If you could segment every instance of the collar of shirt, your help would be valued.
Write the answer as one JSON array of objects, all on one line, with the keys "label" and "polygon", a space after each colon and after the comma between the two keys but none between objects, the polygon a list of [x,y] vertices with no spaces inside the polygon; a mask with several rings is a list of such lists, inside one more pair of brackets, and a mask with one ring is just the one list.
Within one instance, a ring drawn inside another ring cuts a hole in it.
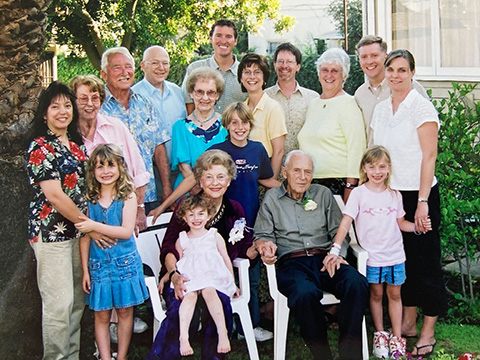
[{"label": "collar of shirt", "polygon": [[[232,66],[226,71],[228,71],[232,72],[235,76],[237,76],[238,68],[239,63],[235,55],[232,55],[234,60],[234,62]],[[209,66],[213,68],[222,72],[224,72],[222,70],[216,61],[213,55],[212,57],[208,59],[209,61]]]},{"label": "collar of shirt", "polygon": [[151,93],[157,93],[160,98],[166,98],[170,95],[170,90],[166,80],[163,81],[163,92],[159,89],[151,84],[149,81],[144,78],[141,82],[142,85]]},{"label": "collar of shirt", "polygon": [[[263,111],[263,110],[268,99],[268,96],[264,91],[263,94],[260,100],[253,111],[255,114],[255,111],[260,110],[258,111]],[[245,103],[248,105],[249,103],[249,99],[248,97]]]},{"label": "collar of shirt", "polygon": [[[105,100],[104,104],[106,104],[112,101],[113,101],[118,104],[120,104],[120,103],[111,93],[108,88],[108,86],[105,86]],[[137,97],[137,95],[130,87],[129,92],[130,90],[129,103],[133,100],[131,99]]]}]

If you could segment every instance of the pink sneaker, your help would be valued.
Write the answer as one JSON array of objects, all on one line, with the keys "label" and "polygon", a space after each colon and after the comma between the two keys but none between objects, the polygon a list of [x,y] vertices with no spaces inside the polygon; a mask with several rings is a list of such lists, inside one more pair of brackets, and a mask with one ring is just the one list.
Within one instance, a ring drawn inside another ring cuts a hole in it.
[{"label": "pink sneaker", "polygon": [[404,355],[406,352],[406,339],[401,337],[393,336],[392,335],[389,341],[389,346],[390,356],[397,358]]},{"label": "pink sneaker", "polygon": [[378,358],[385,358],[385,359],[389,357],[389,340],[391,335],[389,332],[383,331],[378,331],[374,333],[373,348],[373,354]]}]

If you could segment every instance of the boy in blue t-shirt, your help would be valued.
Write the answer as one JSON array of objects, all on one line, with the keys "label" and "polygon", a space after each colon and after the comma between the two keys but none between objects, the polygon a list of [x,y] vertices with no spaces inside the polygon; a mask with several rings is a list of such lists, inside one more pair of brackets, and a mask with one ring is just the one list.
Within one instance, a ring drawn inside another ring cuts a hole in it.
[{"label": "boy in blue t-shirt", "polygon": [[273,172],[268,154],[261,142],[253,141],[248,139],[250,132],[254,125],[254,119],[251,111],[245,103],[237,102],[229,105],[222,115],[222,125],[226,128],[229,133],[228,139],[224,142],[212,145],[209,149],[218,149],[227,152],[232,158],[236,165],[237,171],[237,175],[236,179],[232,181],[226,193],[227,198],[238,201],[242,206],[246,213],[248,226],[253,227],[259,207],[258,183],[268,188],[280,186],[280,182],[272,178]]}]

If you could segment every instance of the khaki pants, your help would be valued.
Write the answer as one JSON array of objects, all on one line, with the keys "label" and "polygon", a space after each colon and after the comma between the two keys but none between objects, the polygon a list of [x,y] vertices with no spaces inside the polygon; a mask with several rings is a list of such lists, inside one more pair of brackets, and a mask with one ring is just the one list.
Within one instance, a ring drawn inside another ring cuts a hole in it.
[{"label": "khaki pants", "polygon": [[44,351],[43,360],[58,360],[63,359],[78,360],[80,348],[80,324],[84,308],[84,293],[82,287],[82,271],[79,248],[79,239],[74,239],[62,242],[43,243],[40,235],[37,243],[31,243],[37,262],[37,281],[42,301],[42,327]]}]

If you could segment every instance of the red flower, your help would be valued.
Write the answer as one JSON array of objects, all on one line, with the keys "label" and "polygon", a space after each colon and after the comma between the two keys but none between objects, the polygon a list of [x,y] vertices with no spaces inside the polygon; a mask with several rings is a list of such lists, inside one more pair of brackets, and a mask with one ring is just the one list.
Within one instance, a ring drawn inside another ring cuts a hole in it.
[{"label": "red flower", "polygon": [[86,161],[87,159],[87,158],[84,152],[79,147],[76,143],[71,142],[71,152],[74,156],[78,158],[79,161]]},{"label": "red flower", "polygon": [[40,219],[45,219],[49,215],[52,210],[52,208],[48,207],[47,204],[44,204],[40,213]]},{"label": "red flower", "polygon": [[65,186],[70,189],[73,189],[77,183],[77,179],[76,174],[68,174],[65,176],[64,185]]},{"label": "red flower", "polygon": [[39,137],[35,139],[35,142],[37,142],[37,144],[42,145],[44,144],[45,137]]},{"label": "red flower", "polygon": [[54,155],[55,154],[53,146],[52,146],[49,144],[44,144],[44,148],[48,150],[50,153]]},{"label": "red flower", "polygon": [[45,156],[41,150],[42,149],[38,149],[34,151],[30,154],[30,156],[29,163],[37,166],[41,164],[45,158]]}]

